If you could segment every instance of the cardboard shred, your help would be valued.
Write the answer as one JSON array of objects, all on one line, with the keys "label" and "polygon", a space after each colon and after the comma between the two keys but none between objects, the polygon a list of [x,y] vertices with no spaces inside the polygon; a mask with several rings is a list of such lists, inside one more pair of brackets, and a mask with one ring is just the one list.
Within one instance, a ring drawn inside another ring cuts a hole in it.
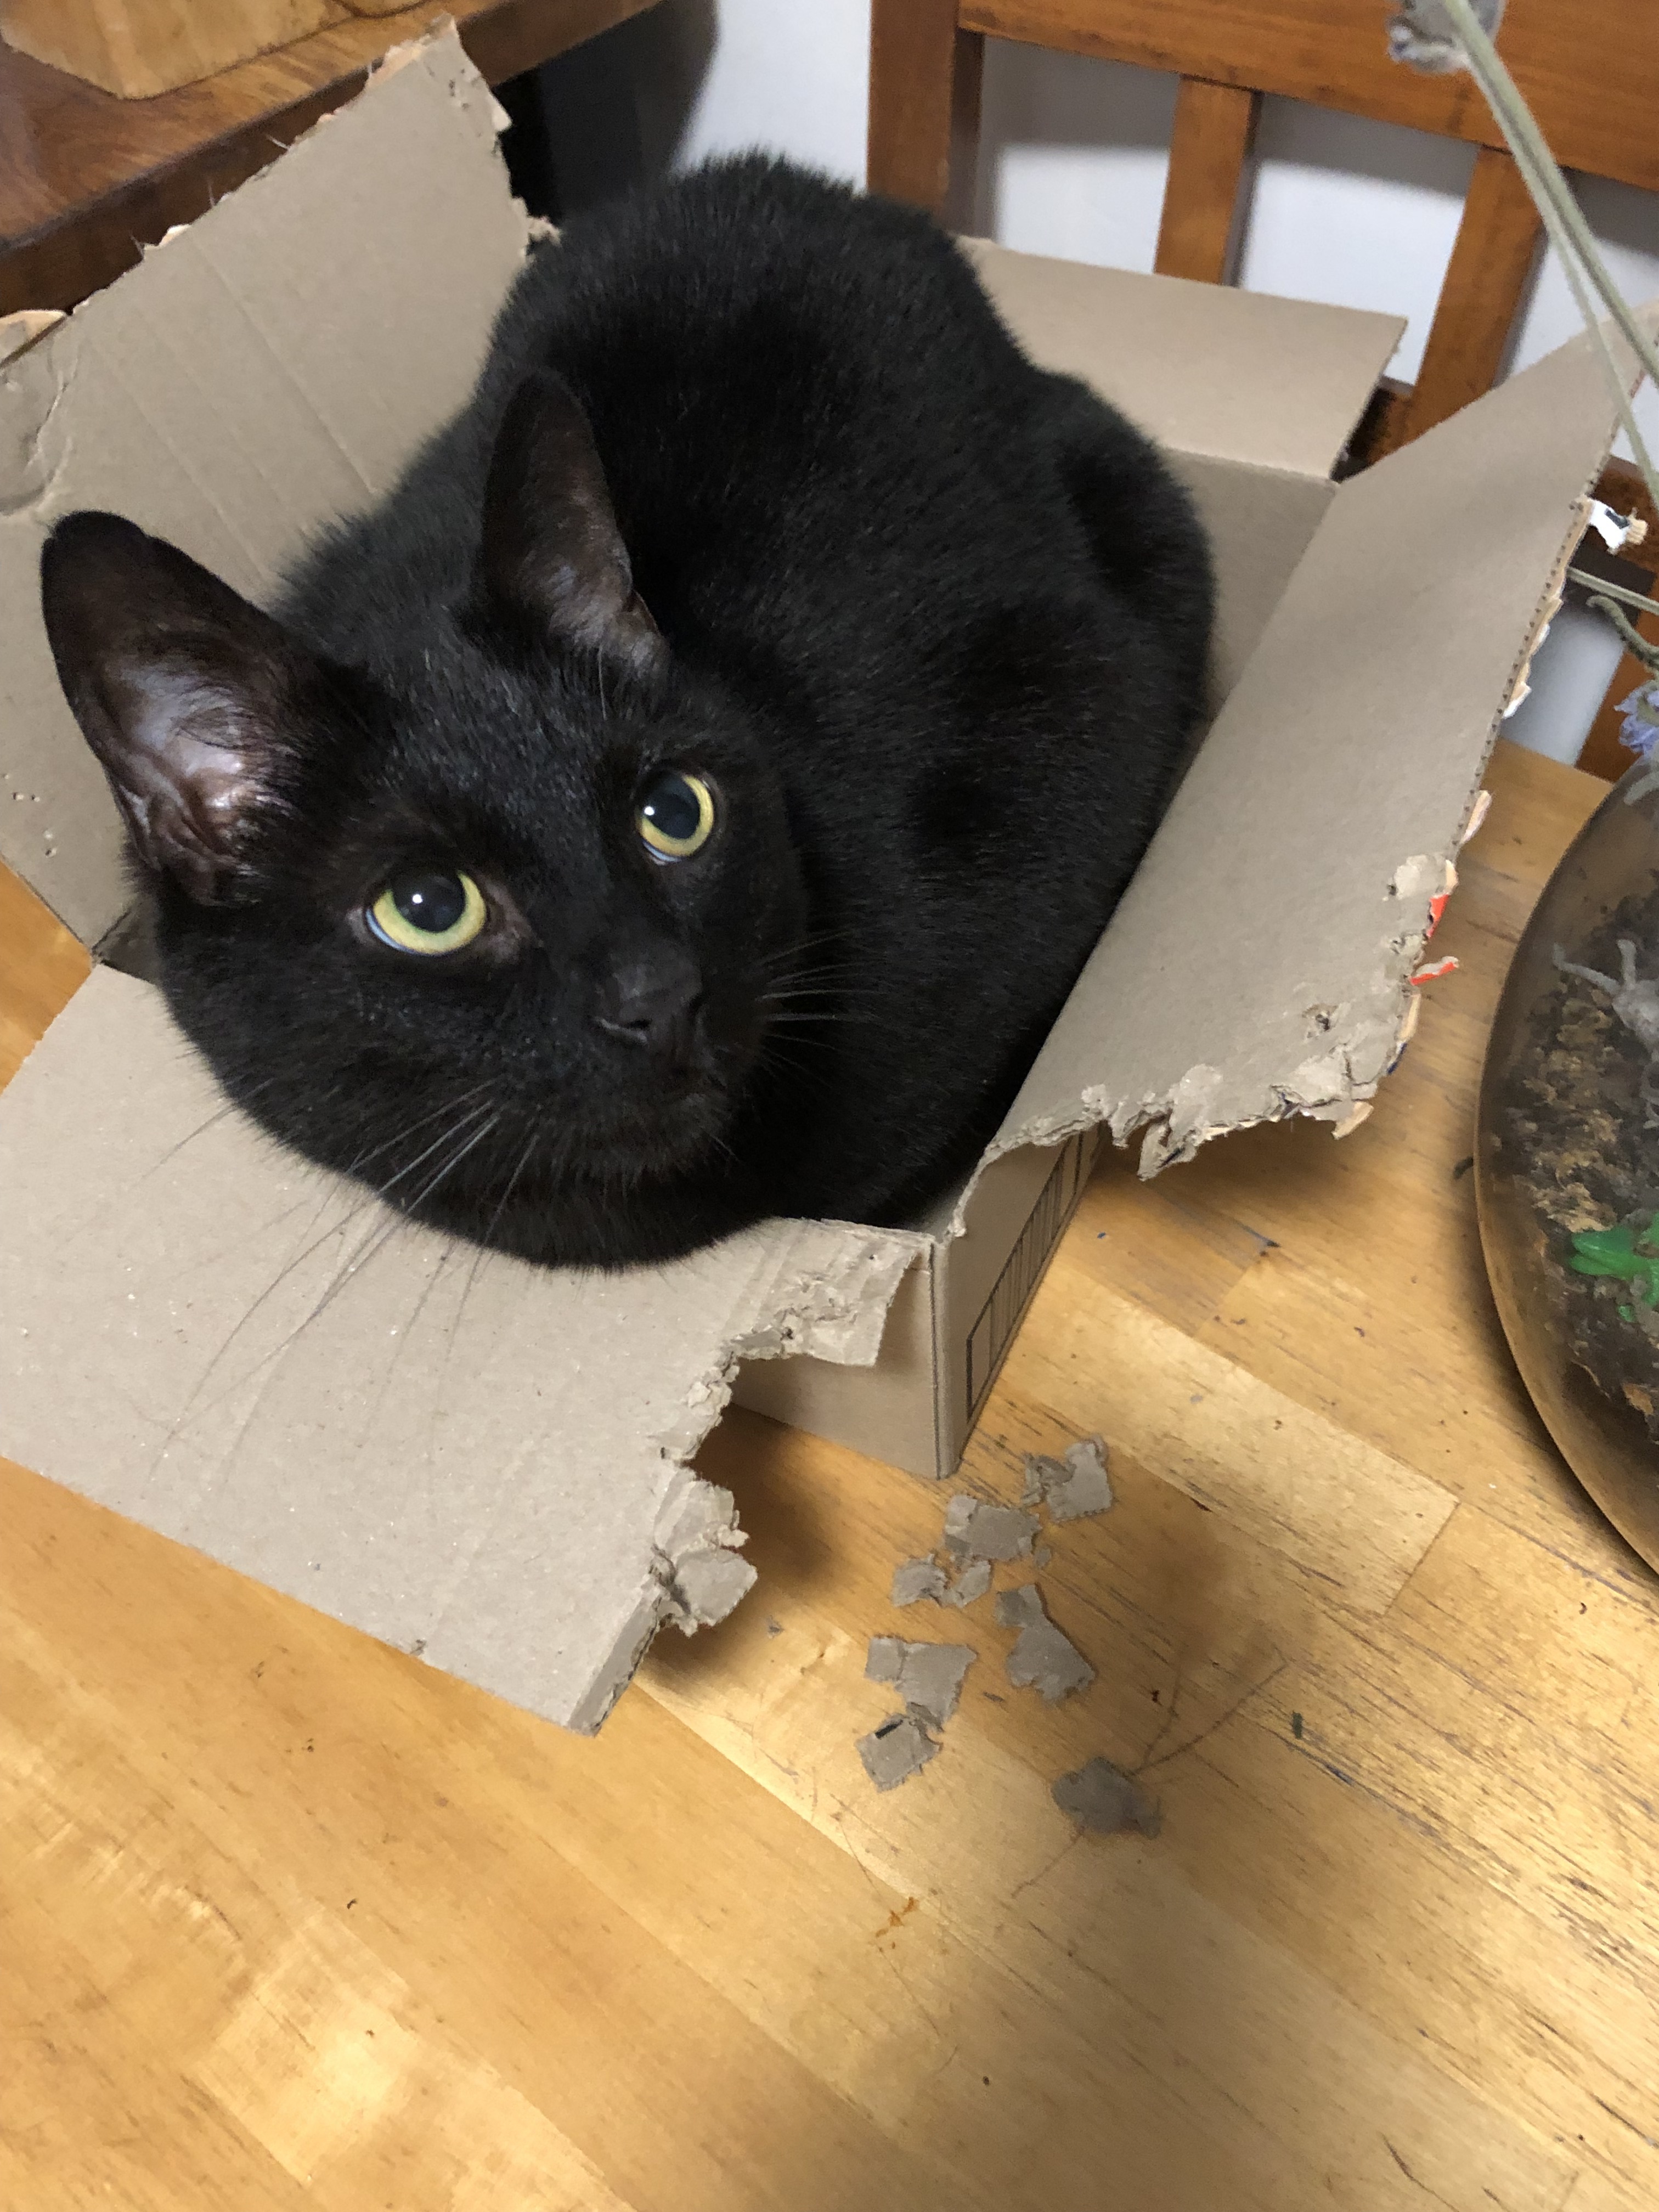
[{"label": "cardboard shred", "polygon": [[1063,1522],[1109,1511],[1115,1502],[1108,1472],[1104,1439],[1096,1435],[1069,1446],[1060,1461],[1041,1455],[1025,1455],[1023,1501],[1026,1505],[1041,1504],[1054,1522]]},{"label": "cardboard shred", "polygon": [[1133,1826],[1150,1838],[1158,1835],[1162,1820],[1157,1807],[1133,1779],[1102,1756],[1091,1759],[1083,1767],[1059,1778],[1050,1789],[1053,1801],[1082,1831],[1104,1834],[1118,1833]]},{"label": "cardboard shred", "polygon": [[984,1595],[990,1588],[992,1578],[992,1565],[988,1559],[970,1559],[945,1591],[940,1602],[960,1608],[965,1607]]},{"label": "cardboard shred", "polygon": [[953,1579],[948,1579],[943,1569],[933,1559],[915,1559],[901,1563],[894,1572],[890,1589],[890,1603],[901,1609],[927,1599],[940,1605],[963,1608],[983,1596],[991,1586],[992,1565],[987,1559],[969,1559]]},{"label": "cardboard shred", "polygon": [[956,1711],[965,1676],[977,1656],[970,1647],[918,1642],[879,1636],[870,1641],[866,1666],[866,1679],[893,1685],[909,1711],[932,1727],[942,1727]]},{"label": "cardboard shred", "polygon": [[945,1572],[933,1559],[921,1559],[902,1561],[894,1571],[890,1593],[890,1603],[896,1608],[904,1608],[927,1598],[941,1603],[945,1598],[947,1585]]},{"label": "cardboard shred", "polygon": [[1013,1687],[1036,1687],[1045,1703],[1055,1703],[1088,1686],[1095,1679],[1095,1670],[1071,1641],[1048,1618],[1042,1595],[1032,1583],[1001,1593],[995,1602],[999,1626],[1019,1628],[1020,1633],[1006,1662],[1007,1677]]},{"label": "cardboard shred", "polygon": [[1036,1516],[1019,1508],[991,1504],[961,1492],[949,1500],[944,1523],[943,1541],[945,1550],[960,1561],[1009,1561],[1029,1556],[1039,1526]]},{"label": "cardboard shred", "polygon": [[884,1792],[900,1785],[937,1755],[940,1747],[915,1715],[908,1712],[892,1716],[858,1741],[857,1749],[865,1770],[878,1790]]}]

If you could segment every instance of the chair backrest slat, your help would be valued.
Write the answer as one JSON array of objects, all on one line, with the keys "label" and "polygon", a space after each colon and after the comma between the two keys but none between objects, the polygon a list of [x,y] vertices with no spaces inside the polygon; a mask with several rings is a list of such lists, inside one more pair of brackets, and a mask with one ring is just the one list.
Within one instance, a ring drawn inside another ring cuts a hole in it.
[{"label": "chair backrest slat", "polygon": [[1540,221],[1515,161],[1508,153],[1483,147],[1479,155],[1419,375],[1402,414],[1398,434],[1385,440],[1382,451],[1411,441],[1488,390],[1498,377],[1510,336],[1526,292],[1541,230]]},{"label": "chair backrest slat", "polygon": [[867,180],[871,189],[941,214],[945,207],[951,164],[954,64],[958,14],[957,0],[872,0]]},{"label": "chair backrest slat", "polygon": [[[960,0],[959,21],[965,30],[1135,64],[1392,121],[1484,146],[1503,143],[1479,90],[1466,73],[1426,76],[1389,58],[1382,0]],[[1630,0],[1510,0],[1498,38],[1499,48],[1562,166],[1659,190],[1659,9]]]},{"label": "chair backrest slat", "polygon": [[[1181,79],[1155,266],[1159,273],[1225,283],[1231,277],[1246,164],[1261,97],[1272,94],[1459,139],[1480,149],[1416,386],[1407,390],[1385,380],[1349,449],[1349,465],[1362,465],[1426,431],[1491,387],[1498,373],[1534,266],[1540,228],[1533,205],[1477,85],[1465,72],[1427,76],[1389,58],[1382,0],[873,0],[868,183],[959,223],[972,198],[973,133],[984,38],[991,36],[1172,72]],[[1659,191],[1659,8],[1650,0],[1508,0],[1498,46],[1563,167]],[[1617,772],[1617,700],[1642,672],[1632,661],[1622,665],[1584,757],[1601,774]],[[1599,489],[1616,509],[1647,509],[1639,480],[1621,485],[1612,463]],[[1650,544],[1659,555],[1659,516]]]},{"label": "chair backrest slat", "polygon": [[1154,265],[1156,272],[1213,283],[1227,283],[1231,273],[1242,184],[1260,104],[1259,95],[1240,88],[1183,76],[1177,94],[1169,168]]}]

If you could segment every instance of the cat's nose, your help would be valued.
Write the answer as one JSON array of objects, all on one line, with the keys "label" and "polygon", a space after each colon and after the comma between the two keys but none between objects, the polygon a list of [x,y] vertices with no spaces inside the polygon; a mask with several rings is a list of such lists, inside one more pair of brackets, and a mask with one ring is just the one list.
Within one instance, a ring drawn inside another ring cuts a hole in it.
[{"label": "cat's nose", "polygon": [[601,981],[595,995],[592,1019],[601,1030],[624,1042],[665,1057],[679,1056],[689,1048],[702,995],[702,981],[697,962],[683,947],[666,945],[620,962]]}]

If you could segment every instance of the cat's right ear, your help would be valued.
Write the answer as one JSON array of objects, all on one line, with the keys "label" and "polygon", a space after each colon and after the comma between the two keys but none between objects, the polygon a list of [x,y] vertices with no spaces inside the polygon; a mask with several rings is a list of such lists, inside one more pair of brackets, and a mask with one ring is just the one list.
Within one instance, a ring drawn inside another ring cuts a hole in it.
[{"label": "cat's right ear", "polygon": [[550,372],[537,372],[520,383],[503,417],[489,471],[483,510],[482,580],[493,603],[540,635],[593,648],[643,671],[666,656],[665,643],[633,585],[631,566],[586,415],[568,385]]},{"label": "cat's right ear", "polygon": [[42,613],[61,684],[84,736],[102,765],[143,860],[205,905],[243,903],[255,890],[252,854],[261,823],[282,810],[278,786],[302,690],[317,669],[297,639],[176,548],[116,515],[82,511],[59,521],[46,541],[41,561]]}]

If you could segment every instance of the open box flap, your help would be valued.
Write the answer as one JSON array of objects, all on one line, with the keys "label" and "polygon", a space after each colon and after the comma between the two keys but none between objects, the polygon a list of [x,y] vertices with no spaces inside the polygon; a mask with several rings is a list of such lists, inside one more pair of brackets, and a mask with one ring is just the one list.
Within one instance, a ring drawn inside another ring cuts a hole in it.
[{"label": "open box flap", "polygon": [[1193,1152],[1209,1135],[1297,1110],[1342,1123],[1370,1096],[1397,1052],[1415,971],[1499,720],[1523,672],[1583,523],[1585,495],[1604,461],[1616,420],[1603,371],[1587,333],[1341,488],[992,1147],[994,1154],[1105,1121],[1117,1139],[1151,1122],[1142,1172]]},{"label": "open box flap", "polygon": [[[853,1364],[873,1362],[896,1284],[928,1240],[834,1225],[776,1222],[671,1268],[611,1279],[551,1273],[473,1254],[402,1223],[272,1147],[220,1097],[150,988],[96,970],[0,1100],[0,1450],[141,1522],[568,1726],[596,1726],[659,1622],[718,1619],[748,1586],[730,1496],[696,1479],[685,1464],[724,1407],[740,1360],[797,1352]],[[498,308],[533,234],[499,156],[496,106],[451,30],[398,51],[366,90],[264,173],[0,368],[1,851],[88,945],[103,941],[127,904],[118,817],[58,690],[38,613],[39,547],[55,517],[83,504],[111,507],[168,537],[249,594],[264,597],[313,530],[377,498],[471,392]]]},{"label": "open box flap", "polygon": [[1079,376],[1152,436],[1176,452],[1321,478],[1328,478],[1406,328],[1401,317],[1284,299],[1173,277],[1154,277],[1028,254],[980,240],[963,240],[962,244],[1005,319],[1038,365]]},{"label": "open box flap", "polygon": [[96,759],[81,738],[58,684],[39,611],[39,551],[52,521],[81,506],[112,509],[167,538],[248,595],[264,598],[319,525],[363,508],[390,489],[423,440],[466,402],[482,366],[495,316],[526,252],[532,228],[499,157],[495,102],[451,30],[398,52],[356,100],[0,369],[0,855],[89,947],[105,939],[129,905],[120,821]]},{"label": "open box flap", "polygon": [[775,1222],[671,1266],[612,1276],[541,1270],[412,1225],[357,1190],[287,1157],[223,1104],[205,1066],[181,1044],[158,992],[106,969],[95,970],[0,1099],[0,1452],[106,1506],[550,1719],[583,1730],[598,1726],[659,1625],[719,1620],[752,1583],[729,1493],[696,1477],[686,1463],[723,1412],[740,1360],[791,1355],[870,1365],[899,1279],[927,1249],[925,1237],[833,1224]]}]

